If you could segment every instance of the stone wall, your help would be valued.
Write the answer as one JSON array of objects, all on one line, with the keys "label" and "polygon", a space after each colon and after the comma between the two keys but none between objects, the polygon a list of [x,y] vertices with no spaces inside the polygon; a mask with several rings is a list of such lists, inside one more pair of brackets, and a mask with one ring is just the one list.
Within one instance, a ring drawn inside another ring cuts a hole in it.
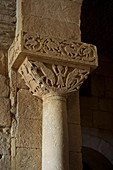
[{"label": "stone wall", "polygon": [[[16,70],[12,69],[9,74],[10,78],[10,85],[11,89],[10,93],[11,105],[12,120],[11,131],[11,168],[15,170],[28,170],[34,169],[42,170],[42,154],[41,156],[42,150],[42,100],[38,98],[31,95],[27,87]],[[46,36],[55,37],[65,39],[74,39],[80,42],[80,15],[81,1],[67,1],[69,0],[63,1],[54,1],[48,0],[47,2],[43,1],[39,1],[33,0],[29,1],[23,0],[25,1],[18,0],[17,11],[17,17],[18,17],[17,21],[16,34],[21,30],[26,32],[37,33]],[[67,102],[68,118],[69,144],[69,164],[71,170],[82,169],[81,150],[81,131],[80,122],[79,97],[79,93],[73,93],[69,95]]]},{"label": "stone wall", "polygon": [[16,14],[16,5],[15,0],[0,0],[0,49],[8,49],[13,41],[15,34],[15,30],[16,16],[15,18]]},{"label": "stone wall", "polygon": [[0,170],[1,168],[5,170],[5,169],[9,170],[10,168],[10,136],[11,116],[10,118],[10,107],[9,90],[9,81],[7,73],[7,51],[3,50],[0,50]]},{"label": "stone wall", "polygon": [[[105,134],[103,135],[104,137],[108,136],[108,139],[105,140],[109,143],[109,137],[113,139],[113,122],[112,124],[113,116],[113,71],[113,61],[106,56],[101,56],[100,54],[100,63],[98,68],[92,73],[87,81],[81,88],[80,104],[81,116],[81,121],[82,127],[86,128],[90,128],[90,131],[94,129],[98,131],[99,134]],[[89,139],[88,138],[90,144],[91,142],[89,137]],[[113,154],[113,149],[112,151],[112,156]],[[99,144],[97,148],[99,148]],[[103,146],[106,147],[108,146]]]},{"label": "stone wall", "polygon": [[10,74],[11,80],[11,85],[10,83],[11,89],[11,104],[13,117],[11,131],[11,145],[12,149],[11,154],[11,169],[18,169],[22,170],[26,169],[30,170],[33,169],[37,169],[41,170],[41,154],[42,136],[41,138],[42,132],[42,114],[41,116],[42,110],[42,101],[36,97],[32,96],[32,95],[28,90],[28,89],[24,83],[21,79],[19,74],[13,70],[12,70]]},{"label": "stone wall", "polygon": [[[90,95],[88,96],[82,96],[80,97],[81,107],[81,120],[82,126],[96,128],[106,130],[113,131],[112,121],[113,117],[113,76],[113,61],[106,57],[102,56],[101,60],[100,61],[99,67],[91,74],[90,79],[87,83],[90,83],[90,89],[86,89],[87,91],[90,90]],[[84,85],[84,89],[85,91],[85,87]]]},{"label": "stone wall", "polygon": [[81,152],[81,145],[82,147],[81,138],[81,134],[80,117],[80,111],[79,96],[79,92],[75,92],[77,93],[72,93],[68,95],[67,103],[68,115],[68,125],[69,141],[69,166],[70,170],[81,169],[82,169],[82,165],[81,160],[82,162],[81,155],[82,157]]},{"label": "stone wall", "polygon": [[81,8],[82,0],[76,1],[78,0],[64,0],[66,1],[60,0],[51,0],[43,1],[45,0],[40,1],[34,0],[26,1],[28,0],[21,1],[23,0],[17,0],[17,18],[16,34],[18,34],[21,30],[26,32],[37,33],[40,35],[50,37],[65,39],[72,39],[77,40],[77,41],[81,39],[80,26],[80,20]]},{"label": "stone wall", "polygon": [[[12,117],[11,138],[11,149],[12,147],[11,156],[11,168],[16,170],[20,169],[22,170],[26,169],[33,170],[37,169],[41,170],[42,159],[41,155],[42,151],[42,100],[37,97],[35,97],[29,92],[27,87],[24,82],[21,78],[19,74],[13,70],[12,70],[10,74],[11,82],[10,81],[11,91],[11,105]],[[81,143],[80,120],[79,97],[79,93],[73,93],[68,96],[67,104],[68,114],[68,119],[69,143],[69,157],[70,169],[72,170],[80,168],[81,162]],[[75,139],[80,139],[78,140]]]},{"label": "stone wall", "polygon": [[[87,130],[84,134],[84,130],[82,130],[83,142],[83,146],[84,144],[84,138],[87,144],[86,147],[91,147],[103,154],[106,158],[110,158],[109,160],[113,163],[112,159],[113,157],[113,150],[109,146],[113,146],[113,129],[112,121],[113,117],[113,63],[112,48],[109,42],[111,42],[112,36],[112,24],[111,26],[112,20],[112,1],[103,1],[103,3],[98,4],[98,0],[91,1],[89,0],[84,0],[82,5],[81,14],[81,29],[82,33],[81,37],[82,41],[95,44],[97,46],[99,59],[99,67],[91,74],[87,80],[83,85],[80,90],[80,95],[81,115],[81,119],[82,129],[87,129]],[[97,137],[99,142],[98,142],[94,140],[93,141],[94,135],[96,139]],[[97,131],[95,135],[92,134],[93,131]],[[109,137],[112,140],[109,141]],[[88,133],[89,130],[89,135]]]},{"label": "stone wall", "polygon": [[[42,100],[38,98],[31,95],[27,87],[17,71],[12,69],[9,73],[10,81],[10,95],[9,92],[9,82],[7,70],[7,51],[2,49],[8,49],[12,42],[14,37],[16,19],[15,18],[15,0],[0,0],[0,47],[1,49],[0,54],[0,115],[0,168],[5,169],[10,169],[10,152],[11,154],[11,170],[27,170],[36,169],[41,170],[41,164],[42,156],[41,158],[42,146]],[[81,13],[80,9],[82,1],[72,0],[74,1],[65,0],[65,3],[60,1],[54,1],[54,6],[51,5],[51,0],[46,3],[45,1],[41,1],[39,10],[34,10],[38,5],[37,1],[35,0],[32,6],[32,15],[30,15],[29,6],[28,0],[26,1],[27,5],[23,4],[25,15],[28,15],[24,23],[22,28],[17,22],[17,32],[22,29],[23,30],[33,32],[37,31],[37,27],[40,34],[44,35],[48,35],[53,37],[57,37],[65,39],[74,39],[80,42],[80,13]],[[112,88],[113,84],[113,67],[113,63],[106,58],[102,56],[103,60],[101,63],[99,68],[91,75],[90,82],[90,96],[80,96],[81,112],[81,122],[83,127],[95,128],[100,130],[111,131],[113,130],[112,122],[113,112],[112,106],[113,100],[113,92]],[[68,96],[67,104],[68,114],[69,147],[69,156],[70,168],[71,170],[80,169],[81,161],[81,143],[80,126],[79,93],[73,93]],[[55,13],[51,13],[51,9],[54,9]],[[86,94],[89,94],[88,90]],[[9,131],[11,126],[11,132]],[[11,146],[9,145],[11,140]],[[42,12],[44,9],[45,13]]]},{"label": "stone wall", "polygon": [[10,140],[11,134],[10,135],[11,120],[10,103],[9,94],[10,96],[10,91],[8,73],[8,59],[7,50],[10,46],[14,38],[15,33],[16,11],[15,12],[16,7],[15,0],[0,0],[0,169],[6,170],[10,170],[10,163],[11,165],[10,157],[11,149]]}]

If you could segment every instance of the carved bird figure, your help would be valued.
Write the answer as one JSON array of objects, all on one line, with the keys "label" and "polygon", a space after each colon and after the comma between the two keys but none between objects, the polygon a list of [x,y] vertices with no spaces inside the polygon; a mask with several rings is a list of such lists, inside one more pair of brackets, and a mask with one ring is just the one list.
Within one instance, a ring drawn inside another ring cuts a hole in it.
[{"label": "carved bird figure", "polygon": [[43,79],[45,76],[46,80],[46,82],[48,85],[50,80],[52,87],[55,83],[55,77],[54,73],[43,64],[44,63],[38,62],[37,61],[33,63],[38,67],[36,68],[40,69],[44,76]]},{"label": "carved bird figure", "polygon": [[73,71],[68,74],[66,81],[66,86],[68,89],[73,87],[77,82],[79,71],[78,69],[74,69]]}]

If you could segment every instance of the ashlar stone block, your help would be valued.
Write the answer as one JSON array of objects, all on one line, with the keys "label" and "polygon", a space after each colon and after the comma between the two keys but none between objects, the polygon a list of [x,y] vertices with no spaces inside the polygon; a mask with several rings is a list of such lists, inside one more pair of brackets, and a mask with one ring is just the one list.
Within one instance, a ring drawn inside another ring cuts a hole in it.
[{"label": "ashlar stone block", "polygon": [[25,119],[19,118],[21,119],[16,120],[18,121],[17,130],[16,139],[17,137],[16,146],[18,147],[33,148],[41,148],[42,142],[42,127],[41,120]]},{"label": "ashlar stone block", "polygon": [[37,121],[41,121],[42,117],[42,100],[37,97],[34,96],[27,90],[22,89],[18,91],[17,98],[17,117],[20,117],[26,119],[24,118],[29,119],[37,119]]},{"label": "ashlar stone block", "polygon": [[[38,34],[45,36],[48,36],[56,38],[69,39],[73,39],[77,41],[80,41],[80,29],[78,25],[74,23],[70,23],[69,25],[66,22],[53,19],[49,18],[44,18],[32,16],[28,17],[26,17],[23,22],[24,24],[24,29],[25,31],[35,33],[38,29]],[[67,28],[67,24],[68,26]]]},{"label": "ashlar stone block", "polygon": [[4,76],[2,75],[0,75],[0,96],[3,97],[8,97],[9,93],[8,79]]},{"label": "ashlar stone block", "polygon": [[17,71],[17,88],[20,89],[27,89],[28,91],[28,88],[25,83],[25,82],[21,77],[21,76]]},{"label": "ashlar stone block", "polygon": [[[7,74],[7,50],[0,50],[0,74],[5,75]],[[0,45],[1,45],[1,44],[0,43]]]},{"label": "ashlar stone block", "polygon": [[0,128],[0,170],[10,170],[10,129],[8,128]]},{"label": "ashlar stone block", "polygon": [[10,100],[5,98],[0,98],[0,126],[10,126],[11,121],[10,112]]},{"label": "ashlar stone block", "polygon": [[[18,6],[17,13],[17,31],[16,29],[17,35],[20,30],[29,31],[31,31],[36,33],[38,29],[38,34],[52,35],[52,37],[66,38],[66,37],[70,39],[71,38],[78,40],[80,40],[80,19],[81,3],[77,3],[72,1],[57,0],[45,0],[47,1],[41,0],[29,0],[29,2],[25,0],[18,0],[17,2]],[[58,33],[60,33],[59,37],[58,34]],[[74,33],[78,32],[77,33],[77,34]],[[41,31],[42,29],[42,33]],[[78,31],[79,29],[79,33]],[[68,31],[68,35],[67,33]]]},{"label": "ashlar stone block", "polygon": [[10,167],[10,163],[11,165],[10,160],[10,155],[2,155],[2,158],[0,160],[0,169],[3,170],[11,170]]},{"label": "ashlar stone block", "polygon": [[17,148],[16,163],[16,170],[39,170],[43,169],[41,167],[41,150],[39,149],[21,148]]},{"label": "ashlar stone block", "polygon": [[10,132],[9,128],[0,128],[0,155],[6,155],[10,154]]},{"label": "ashlar stone block", "polygon": [[35,0],[36,1],[32,0],[31,7],[32,15],[37,16],[39,16],[43,18],[55,18],[55,20],[56,20],[75,23],[78,24],[80,16],[80,9],[81,5],[79,2],[79,4],[72,1],[53,0],[49,0],[45,1],[43,0],[39,1]]}]

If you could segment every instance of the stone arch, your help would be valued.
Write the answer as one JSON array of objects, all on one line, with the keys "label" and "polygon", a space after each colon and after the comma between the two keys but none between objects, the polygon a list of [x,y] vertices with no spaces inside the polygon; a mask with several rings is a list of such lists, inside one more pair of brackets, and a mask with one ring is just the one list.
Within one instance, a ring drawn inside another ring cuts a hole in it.
[{"label": "stone arch", "polygon": [[83,147],[82,149],[83,161],[83,170],[106,170],[110,169],[108,170],[113,170],[113,166],[109,160],[103,155],[99,152],[93,149],[87,147]]},{"label": "stone arch", "polygon": [[111,163],[113,166],[113,137],[110,133],[108,134],[104,132],[99,131],[99,130],[87,128],[82,128],[82,146],[85,147],[90,148],[100,153],[106,157]]}]

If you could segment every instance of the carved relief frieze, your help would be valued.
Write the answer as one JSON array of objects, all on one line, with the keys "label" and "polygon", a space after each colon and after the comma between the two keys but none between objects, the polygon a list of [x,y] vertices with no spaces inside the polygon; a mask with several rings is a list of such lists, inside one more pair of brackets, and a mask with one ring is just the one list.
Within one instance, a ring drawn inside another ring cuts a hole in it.
[{"label": "carved relief frieze", "polygon": [[89,73],[89,70],[74,68],[62,65],[50,64],[45,63],[38,61],[30,61],[26,58],[25,60],[19,69],[19,73],[21,74],[23,79],[25,80],[26,84],[29,88],[32,93],[37,96],[42,97],[42,95],[44,95],[48,93],[55,93],[62,94],[67,93],[78,90],[79,89],[81,85],[87,77]]},{"label": "carved relief frieze", "polygon": [[26,83],[30,90],[34,95],[42,97],[42,95],[44,95],[48,93],[57,93],[62,94],[71,92],[79,89],[81,85],[87,77],[90,71],[96,67],[97,67],[98,63],[97,51],[95,46],[90,44],[88,44],[81,42],[77,42],[73,40],[64,40],[51,37],[48,36],[46,37],[42,35],[26,32],[20,32],[16,37],[12,45],[9,50],[9,71],[11,67],[12,67],[16,69],[19,69],[19,71]]},{"label": "carved relief frieze", "polygon": [[28,50],[38,54],[39,53],[43,54],[52,55],[52,57],[58,56],[63,58],[76,60],[77,61],[85,62],[93,64],[97,63],[97,58],[96,47],[93,45],[80,42],[77,42],[73,40],[63,40],[52,38],[46,37],[42,37],[39,35],[37,35],[26,33],[23,34],[24,40],[24,48]]},{"label": "carved relief frieze", "polygon": [[61,61],[75,64],[75,65],[80,63],[88,66],[90,65],[91,68],[95,68],[98,64],[98,60],[96,47],[94,45],[88,44],[81,42],[77,42],[74,40],[64,40],[51,37],[45,37],[45,36],[27,32],[20,32],[15,38],[15,39],[9,50],[9,70],[12,66],[15,68],[19,68],[20,65],[23,61],[25,59],[24,56],[28,56],[31,55],[35,57],[36,58],[37,56],[44,59],[45,60],[57,60]]}]

